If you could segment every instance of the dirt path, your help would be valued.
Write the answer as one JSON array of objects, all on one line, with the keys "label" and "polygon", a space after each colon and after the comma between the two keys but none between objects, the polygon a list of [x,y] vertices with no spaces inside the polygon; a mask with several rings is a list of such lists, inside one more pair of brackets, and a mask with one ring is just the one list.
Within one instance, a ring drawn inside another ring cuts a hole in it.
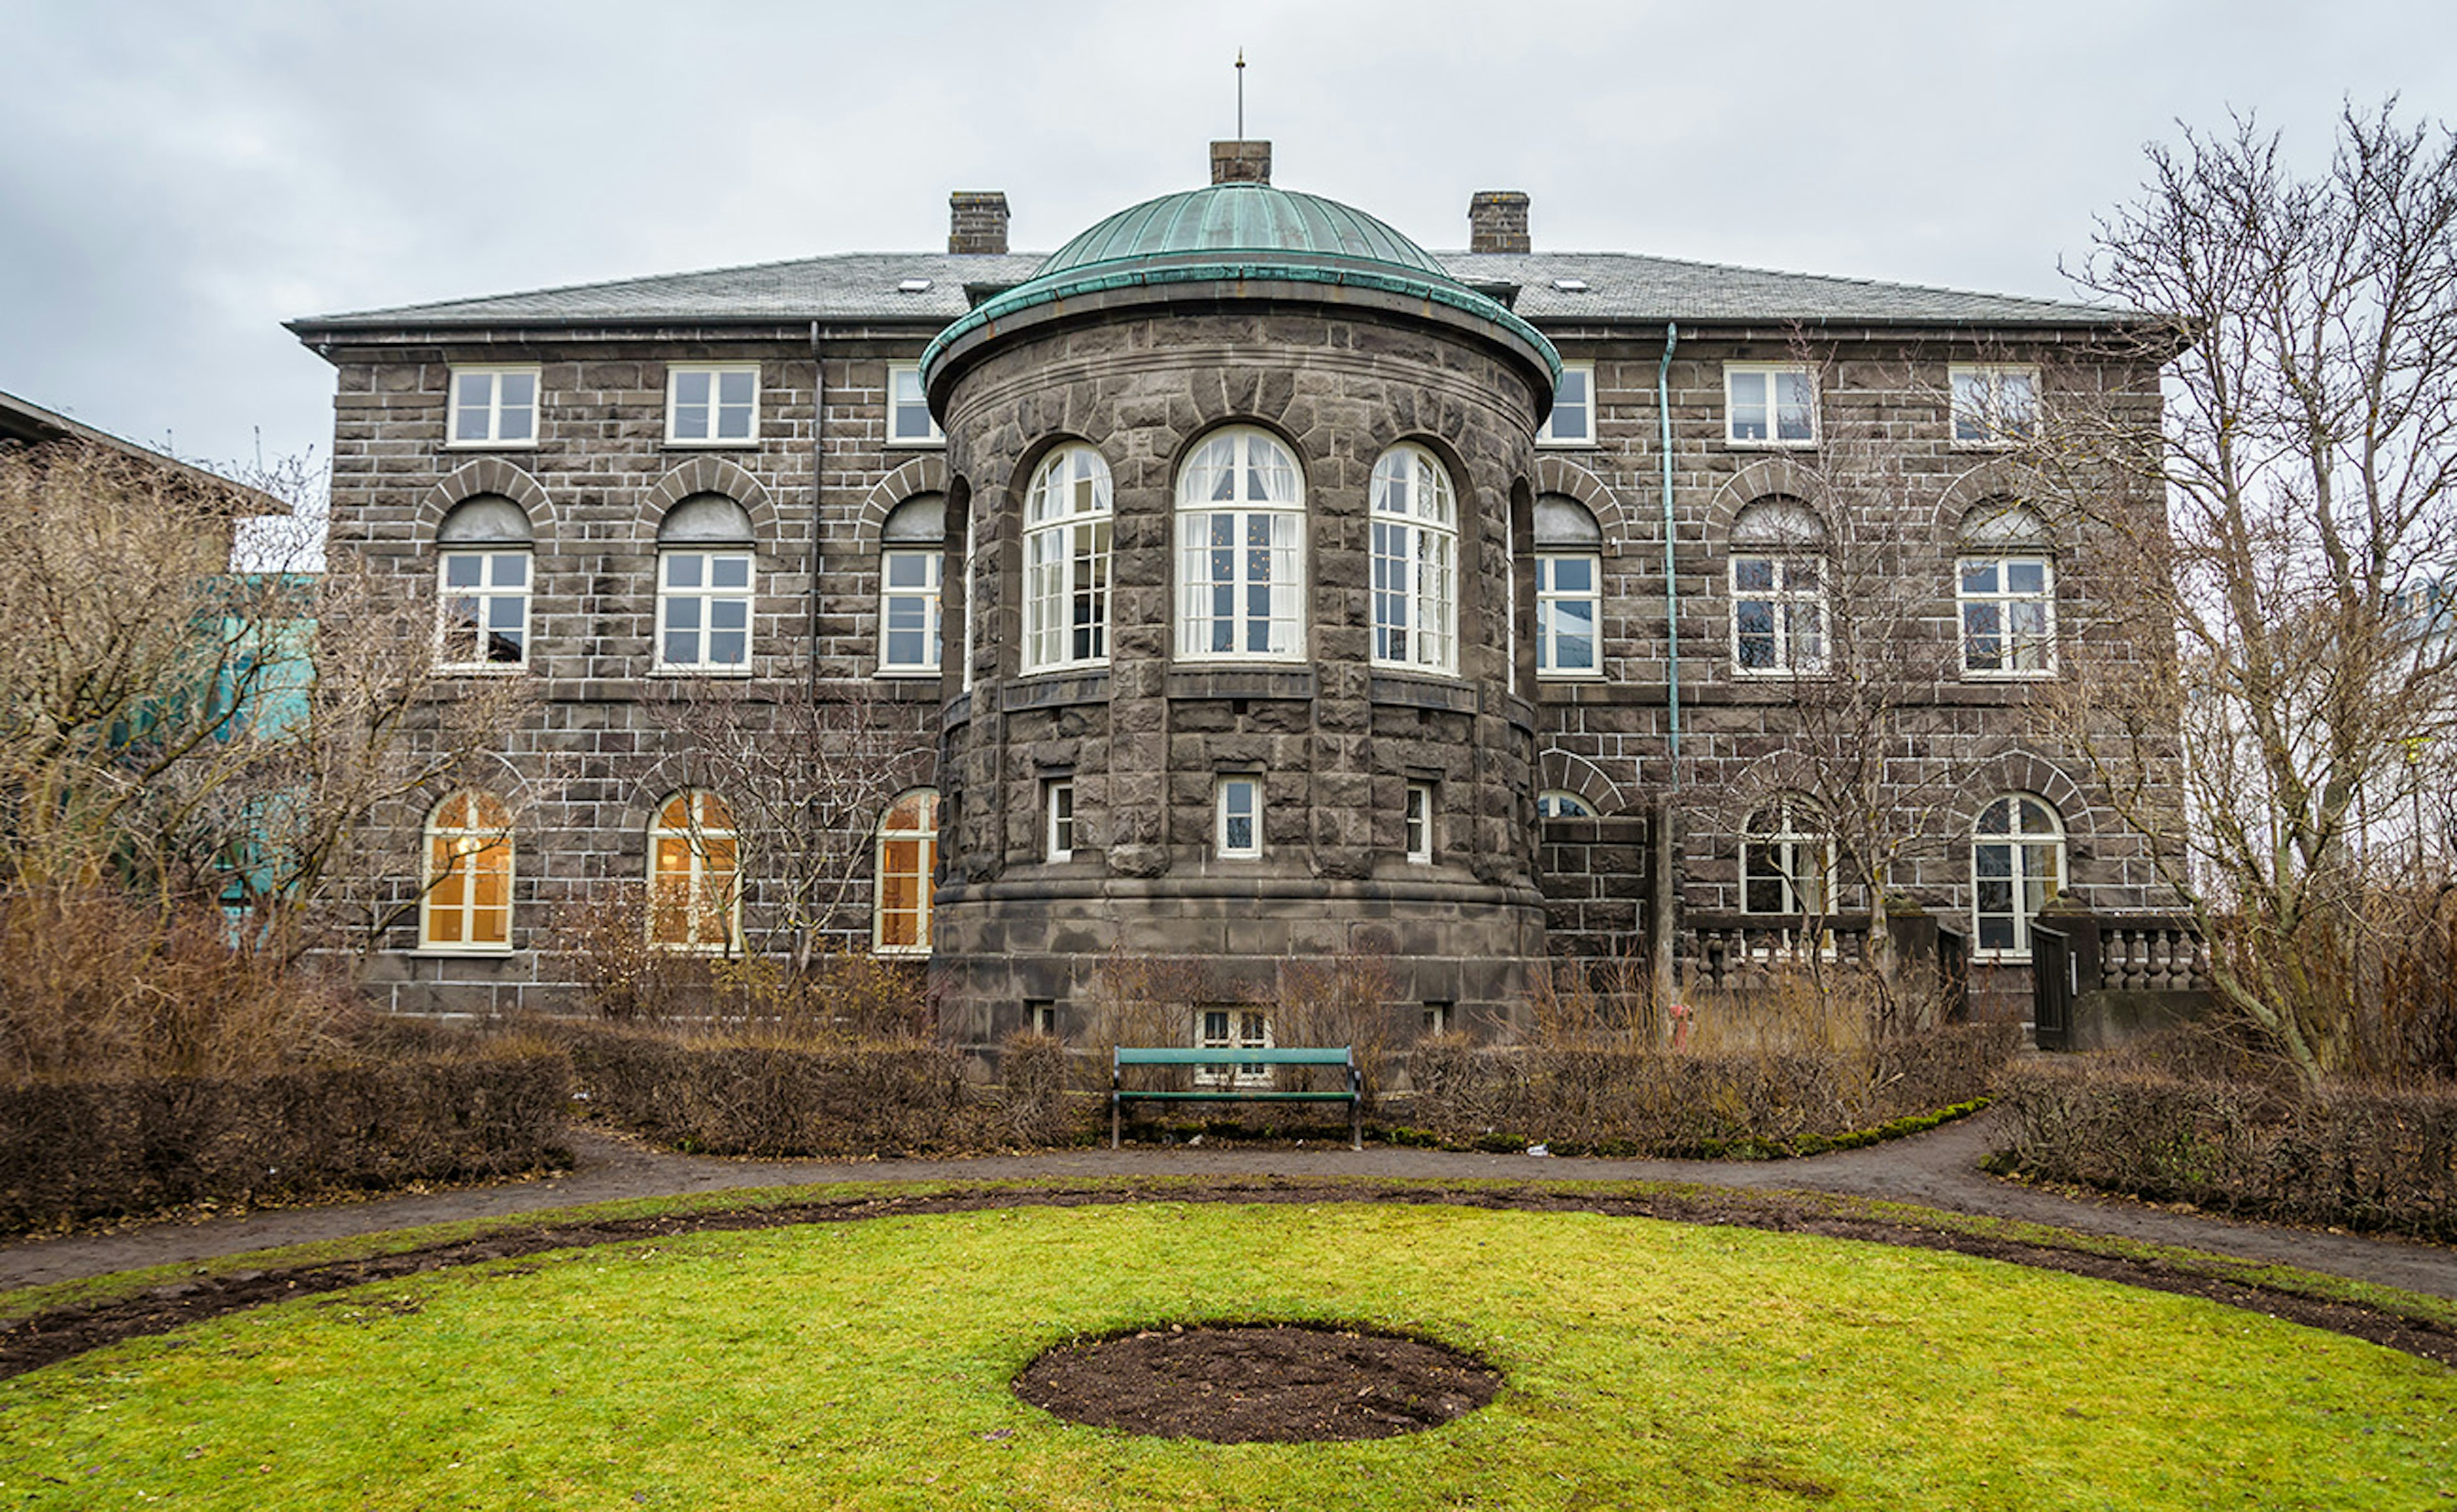
[{"label": "dirt path", "polygon": [[1074,1150],[986,1158],[858,1162],[734,1160],[673,1154],[587,1132],[577,1135],[578,1167],[567,1174],[494,1186],[189,1222],[157,1222],[111,1232],[21,1241],[0,1247],[0,1290],[147,1266],[196,1261],[259,1249],[464,1219],[517,1215],[619,1199],[845,1181],[990,1180],[1090,1177],[1227,1179],[1278,1176],[1347,1176],[1436,1180],[1670,1180],[1754,1190],[1832,1192],[2037,1222],[2089,1232],[2178,1245],[2245,1259],[2271,1261],[2443,1296],[2457,1297],[2457,1248],[2244,1223],[2164,1211],[2117,1198],[2080,1200],[1992,1178],[1977,1169],[1986,1146],[1984,1117],[1862,1150],[1781,1162],[1644,1161],[1545,1158],[1400,1149],[1187,1147]]}]

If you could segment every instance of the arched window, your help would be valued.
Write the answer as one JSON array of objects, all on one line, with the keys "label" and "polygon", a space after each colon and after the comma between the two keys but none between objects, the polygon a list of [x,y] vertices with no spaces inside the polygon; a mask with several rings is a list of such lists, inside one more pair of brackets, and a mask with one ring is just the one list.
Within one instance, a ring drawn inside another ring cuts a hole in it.
[{"label": "arched window", "polygon": [[1562,790],[1548,790],[1539,794],[1537,800],[1537,810],[1540,818],[1583,818],[1596,817],[1596,811],[1588,801],[1577,794]]},{"label": "arched window", "polygon": [[1600,674],[1600,530],[1593,514],[1579,500],[1550,493],[1535,500],[1534,531],[1537,553],[1537,622],[1538,675],[1546,677],[1589,677]]},{"label": "arched window", "polygon": [[880,565],[879,669],[883,675],[938,674],[941,662],[941,577],[945,553],[945,497],[932,492],[904,501],[890,513],[882,526]]},{"label": "arched window", "polygon": [[513,671],[526,667],[528,646],[528,610],[533,566],[532,532],[527,513],[510,498],[482,494],[457,505],[444,518],[437,531],[439,572],[437,666],[453,671]]},{"label": "arched window", "polygon": [[448,797],[432,811],[426,824],[420,934],[420,948],[468,951],[509,950],[514,851],[510,813],[501,799],[485,791],[465,790]]},{"label": "arched window", "polygon": [[1038,468],[1027,494],[1024,514],[1024,632],[1021,670],[1026,673],[1105,664],[1108,655],[1109,583],[1112,522],[1112,483],[1107,464],[1095,449],[1080,445],[1062,447]]},{"label": "arched window", "polygon": [[1734,667],[1743,674],[1798,674],[1824,672],[1826,665],[1827,573],[1825,527],[1814,511],[1796,499],[1774,497],[1756,502],[1741,511],[1731,528],[1730,582]]},{"label": "arched window", "polygon": [[1421,446],[1405,445],[1387,450],[1375,464],[1371,482],[1373,620],[1372,660],[1378,665],[1448,673],[1456,668],[1457,518],[1451,479],[1432,454]]},{"label": "arched window", "polygon": [[1816,808],[1805,797],[1788,794],[1753,815],[1746,823],[1743,844],[1743,910],[1757,914],[1823,915],[1831,909],[1834,893],[1835,853],[1831,839],[1817,820]]},{"label": "arched window", "polygon": [[2052,676],[2056,668],[2053,543],[2046,522],[2033,507],[1998,499],[1976,506],[1962,521],[1957,573],[1963,669],[1967,675],[1988,678],[2031,678]]},{"label": "arched window", "polygon": [[1303,655],[1305,514],[1303,483],[1293,458],[1276,439],[1258,429],[1239,428],[1215,433],[1195,448],[1179,474],[1177,493],[1180,550],[1178,655],[1183,658],[1295,658]]},{"label": "arched window", "polygon": [[754,568],[752,521],[738,503],[711,492],[685,499],[669,510],[659,528],[659,579],[656,665],[663,670],[749,670]]},{"label": "arched window", "polygon": [[1998,797],[1984,807],[1975,825],[1972,849],[1973,925],[1978,950],[2001,960],[2027,960],[2031,952],[2031,922],[2047,901],[2063,888],[2065,843],[2054,808],[2034,796],[2016,794]]},{"label": "arched window", "polygon": [[672,796],[655,814],[649,834],[649,932],[652,943],[680,949],[731,950],[738,941],[739,893],[737,839],[728,806],[713,793],[694,789]]},{"label": "arched window", "polygon": [[934,789],[912,789],[894,799],[878,829],[873,946],[881,953],[927,954],[932,946],[931,899],[937,860],[939,794]]}]

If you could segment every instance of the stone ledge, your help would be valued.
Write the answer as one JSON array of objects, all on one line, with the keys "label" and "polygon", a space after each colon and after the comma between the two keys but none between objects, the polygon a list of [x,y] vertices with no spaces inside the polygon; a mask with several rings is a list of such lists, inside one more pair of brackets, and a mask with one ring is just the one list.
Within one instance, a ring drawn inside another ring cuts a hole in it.
[{"label": "stone ledge", "polygon": [[1316,696],[1318,680],[1313,667],[1284,669],[1221,668],[1172,669],[1167,674],[1165,693],[1170,699],[1270,699],[1309,700]]},{"label": "stone ledge", "polygon": [[1001,684],[999,691],[999,708],[1001,713],[1080,704],[1105,703],[1110,699],[1110,676],[1106,671],[1068,675],[1047,675]]}]

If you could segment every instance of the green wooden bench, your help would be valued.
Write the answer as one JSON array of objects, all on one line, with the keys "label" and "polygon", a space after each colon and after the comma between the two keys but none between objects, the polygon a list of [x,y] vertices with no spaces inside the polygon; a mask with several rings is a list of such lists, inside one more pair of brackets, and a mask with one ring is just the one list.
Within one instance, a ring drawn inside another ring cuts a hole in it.
[{"label": "green wooden bench", "polygon": [[[1361,1075],[1351,1047],[1223,1047],[1215,1048],[1116,1046],[1113,1053],[1112,1094],[1112,1149],[1120,1148],[1123,1105],[1129,1100],[1193,1102],[1258,1101],[1348,1102],[1351,1111],[1352,1148],[1361,1150]],[[1237,1070],[1282,1067],[1337,1066],[1347,1067],[1346,1089],[1333,1091],[1283,1091],[1268,1088],[1238,1088],[1234,1084]],[[1127,1088],[1122,1075],[1128,1067],[1232,1067],[1228,1085],[1184,1091]]]}]

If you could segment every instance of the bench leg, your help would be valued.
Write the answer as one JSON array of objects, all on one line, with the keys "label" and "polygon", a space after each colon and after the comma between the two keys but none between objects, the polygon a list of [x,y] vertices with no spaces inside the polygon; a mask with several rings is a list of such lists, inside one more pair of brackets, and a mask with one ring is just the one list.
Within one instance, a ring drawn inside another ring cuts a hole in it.
[{"label": "bench leg", "polygon": [[1352,1097],[1352,1150],[1361,1152],[1361,1099]]},{"label": "bench leg", "polygon": [[1112,1151],[1121,1149],[1121,1125],[1120,1110],[1121,1101],[1113,1091],[1112,1104]]}]

